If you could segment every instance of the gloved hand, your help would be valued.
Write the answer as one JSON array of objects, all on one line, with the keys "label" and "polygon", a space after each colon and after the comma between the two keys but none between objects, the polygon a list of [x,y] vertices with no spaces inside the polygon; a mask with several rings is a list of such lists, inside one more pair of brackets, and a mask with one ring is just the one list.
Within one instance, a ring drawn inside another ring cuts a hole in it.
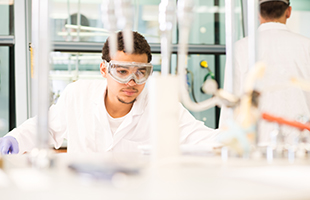
[{"label": "gloved hand", "polygon": [[17,154],[19,151],[19,146],[17,141],[14,137],[10,136],[7,136],[0,138],[0,151],[2,155],[5,154],[9,154],[9,153],[13,154]]}]

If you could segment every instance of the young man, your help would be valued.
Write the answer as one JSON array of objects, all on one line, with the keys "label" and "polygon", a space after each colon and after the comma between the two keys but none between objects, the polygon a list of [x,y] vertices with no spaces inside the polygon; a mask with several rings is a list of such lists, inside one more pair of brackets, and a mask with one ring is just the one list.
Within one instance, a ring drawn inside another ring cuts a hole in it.
[{"label": "young man", "polygon": [[[310,93],[297,88],[285,86],[289,83],[291,77],[301,78],[306,80],[310,80],[310,39],[294,33],[289,30],[286,25],[287,20],[291,15],[292,9],[289,0],[259,0],[260,8],[260,20],[261,24],[258,30],[258,60],[264,62],[266,66],[266,70],[263,78],[258,85],[261,92],[259,103],[260,110],[278,116],[294,120],[301,115],[310,117]],[[234,86],[238,96],[243,93],[245,79],[249,69],[248,62],[248,37],[236,42],[235,47]],[[276,129],[275,124],[261,120],[258,128],[260,141],[267,142],[270,140],[270,132]],[[227,121],[227,108],[223,108],[221,114],[220,127]],[[227,74],[224,81],[224,88],[228,81],[229,75]],[[286,131],[293,132],[286,127]],[[277,89],[271,91],[272,87]]]},{"label": "young man", "polygon": [[[80,80],[74,83],[69,84],[61,95],[56,105],[51,106],[49,113],[49,133],[51,137],[50,142],[58,149],[66,137],[68,152],[106,152],[113,151],[134,152],[138,151],[138,146],[151,144],[150,127],[152,120],[149,111],[148,106],[150,106],[148,98],[148,92],[145,88],[146,81],[151,74],[153,68],[150,62],[152,58],[150,48],[143,36],[136,32],[133,33],[134,37],[134,54],[127,54],[124,50],[124,44],[122,32],[118,32],[118,52],[111,58],[109,54],[109,43],[107,39],[102,51],[102,57],[103,61],[100,65],[100,70],[105,80]],[[0,149],[3,154],[10,153],[23,153],[29,151],[35,147],[35,138],[36,122],[34,118],[28,120],[20,126],[9,133],[0,140]],[[213,140],[216,133],[213,129],[207,128],[202,122],[198,121],[180,104],[179,122],[180,128],[180,140],[181,144],[196,144],[202,142],[208,142]]]}]

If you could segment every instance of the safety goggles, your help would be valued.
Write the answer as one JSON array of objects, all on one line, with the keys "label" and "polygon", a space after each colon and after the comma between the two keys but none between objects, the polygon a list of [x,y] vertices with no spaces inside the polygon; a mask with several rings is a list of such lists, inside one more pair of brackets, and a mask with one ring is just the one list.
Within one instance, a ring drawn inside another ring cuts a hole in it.
[{"label": "safety goggles", "polygon": [[152,74],[153,68],[152,64],[148,63],[127,62],[124,62],[111,60],[110,62],[105,61],[105,65],[107,66],[108,72],[114,80],[119,81],[117,82],[125,84],[127,83],[131,80],[133,79],[137,84],[141,84],[145,83],[149,76]]}]

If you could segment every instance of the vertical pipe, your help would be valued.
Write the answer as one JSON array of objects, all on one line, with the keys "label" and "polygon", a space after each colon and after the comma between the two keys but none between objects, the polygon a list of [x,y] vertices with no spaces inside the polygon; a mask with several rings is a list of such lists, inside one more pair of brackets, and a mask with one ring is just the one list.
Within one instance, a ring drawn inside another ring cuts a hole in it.
[{"label": "vertical pipe", "polygon": [[133,30],[138,30],[138,27],[139,23],[138,25],[139,19],[140,9],[139,0],[135,0],[135,8],[134,17],[134,21]]},{"label": "vertical pipe", "polygon": [[[71,25],[71,21],[70,8],[70,0],[67,0],[67,6],[68,16],[69,16],[67,21],[68,22],[66,23]],[[71,41],[72,37],[71,36],[71,28],[67,28],[67,35],[66,39],[67,41]]]},{"label": "vertical pipe", "polygon": [[39,40],[38,42],[39,36],[39,19],[40,15],[39,10],[39,0],[33,0],[32,3],[32,12],[31,21],[32,19],[31,28],[31,47],[32,51],[31,56],[32,61],[31,62],[31,90],[31,95],[32,99],[31,104],[31,112],[33,116],[37,115],[38,113],[38,107],[37,109],[38,101],[38,89],[37,91],[38,83],[38,74],[37,69],[39,64],[38,61],[38,57],[37,55],[39,51],[39,46],[38,48]]},{"label": "vertical pipe", "polygon": [[32,15],[33,13],[32,22],[32,27],[33,25],[32,34],[32,42],[34,54],[34,86],[35,96],[36,102],[33,106],[37,107],[37,147],[40,149],[47,149],[49,136],[48,131],[48,118],[49,98],[50,94],[49,87],[49,81],[48,77],[49,71],[49,55],[50,51],[49,22],[49,1],[32,0]]},{"label": "vertical pipe", "polygon": [[247,37],[249,35],[248,32],[248,0],[241,0],[241,11],[242,21],[241,21],[243,37]]},{"label": "vertical pipe", "polygon": [[77,39],[75,40],[80,41],[80,30],[81,26],[80,28],[81,24],[81,19],[80,4],[81,4],[80,0],[78,0],[78,6],[77,21]]},{"label": "vertical pipe", "polygon": [[249,37],[248,35],[249,41],[248,51],[249,61],[249,68],[250,70],[254,66],[257,61],[257,38],[258,18],[258,1],[256,0],[248,0],[248,31]]},{"label": "vertical pipe", "polygon": [[14,11],[15,15],[14,20],[15,37],[14,54],[9,55],[14,55],[15,59],[12,66],[15,66],[15,75],[12,74],[16,81],[13,82],[16,84],[9,87],[15,90],[15,107],[14,111],[9,111],[14,114],[16,109],[16,125],[18,126],[28,119],[30,114],[29,109],[30,108],[29,101],[30,103],[29,94],[30,90],[29,85],[29,56],[28,58],[29,52],[29,27],[30,29],[29,20],[29,16],[28,16],[31,11],[29,8],[27,3],[23,0],[15,0],[14,7]]},{"label": "vertical pipe", "polygon": [[248,35],[248,8],[247,10],[248,6],[248,0],[241,0],[242,18],[242,25],[243,33],[243,37],[247,37]]},{"label": "vertical pipe", "polygon": [[161,55],[162,59],[161,70],[161,74],[164,76],[170,74],[171,52],[172,34],[173,26],[174,28],[175,16],[175,8],[176,8],[174,0],[162,0],[159,6],[159,26],[161,33]]},{"label": "vertical pipe", "polygon": [[[13,67],[9,67],[9,124],[8,131],[9,131],[16,127],[16,109],[15,103],[16,105],[15,80],[15,68]],[[15,66],[15,62],[14,57],[15,47],[9,47],[10,56],[9,57],[9,66]]]},{"label": "vertical pipe", "polygon": [[225,0],[225,17],[226,37],[226,60],[227,74],[229,74],[230,75],[229,84],[227,84],[228,87],[226,88],[228,92],[235,94],[234,87],[234,52],[235,28],[235,11],[234,13],[235,5],[235,0]]},{"label": "vertical pipe", "polygon": [[123,30],[124,43],[125,51],[130,54],[133,53],[133,42],[132,23],[132,11],[131,0],[116,0],[115,2],[117,8],[119,8],[114,11],[116,11],[116,15],[118,18],[117,23],[119,27],[117,27]]},{"label": "vertical pipe", "polygon": [[[257,54],[258,50],[258,41],[257,43],[258,36],[257,32],[258,24],[258,1],[256,0],[249,0],[248,3],[248,42],[248,63],[249,71],[254,68],[255,65],[258,60]],[[258,128],[256,125],[255,145],[257,145],[259,140],[259,135],[257,130]]]},{"label": "vertical pipe", "polygon": [[113,0],[103,0],[102,5],[101,3],[102,14],[102,18],[104,25],[105,28],[109,30],[110,34],[109,41],[110,56],[113,57],[116,53],[118,49],[117,48],[117,38],[116,29],[117,31],[116,25],[117,21],[115,13],[115,5]]},{"label": "vertical pipe", "polygon": [[161,33],[162,66],[161,75],[153,77],[149,80],[150,100],[150,110],[152,118],[152,136],[153,148],[152,152],[153,162],[155,165],[163,160],[170,160],[179,156],[180,154],[180,146],[179,126],[178,122],[179,102],[178,78],[170,73],[171,41],[172,43],[171,37],[175,19],[175,0],[162,0],[159,6],[159,22]]},{"label": "vertical pipe", "polygon": [[73,82],[74,81],[78,80],[79,76],[79,53],[77,53],[75,59],[76,57],[75,64],[75,70],[73,78]]},{"label": "vertical pipe", "polygon": [[[217,10],[214,14],[214,31],[215,39],[214,44],[219,45],[220,43],[220,16],[219,9],[217,9]],[[222,81],[220,80],[221,76],[220,60],[220,56],[221,55],[218,54],[214,55],[215,63],[215,77],[217,82],[219,83]],[[220,112],[220,108],[216,106],[215,109],[215,118],[216,116],[215,123],[215,128],[218,128],[219,122]],[[220,0],[214,0],[214,5],[215,7],[219,7],[220,6],[219,1]]]}]

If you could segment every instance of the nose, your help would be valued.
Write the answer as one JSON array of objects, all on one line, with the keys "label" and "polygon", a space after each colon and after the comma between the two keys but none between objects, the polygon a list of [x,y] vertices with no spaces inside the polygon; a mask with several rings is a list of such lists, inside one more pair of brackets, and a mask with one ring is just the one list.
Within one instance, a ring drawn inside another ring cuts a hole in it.
[{"label": "nose", "polygon": [[126,85],[130,86],[134,86],[137,85],[135,81],[133,80],[135,79],[131,79]]}]

